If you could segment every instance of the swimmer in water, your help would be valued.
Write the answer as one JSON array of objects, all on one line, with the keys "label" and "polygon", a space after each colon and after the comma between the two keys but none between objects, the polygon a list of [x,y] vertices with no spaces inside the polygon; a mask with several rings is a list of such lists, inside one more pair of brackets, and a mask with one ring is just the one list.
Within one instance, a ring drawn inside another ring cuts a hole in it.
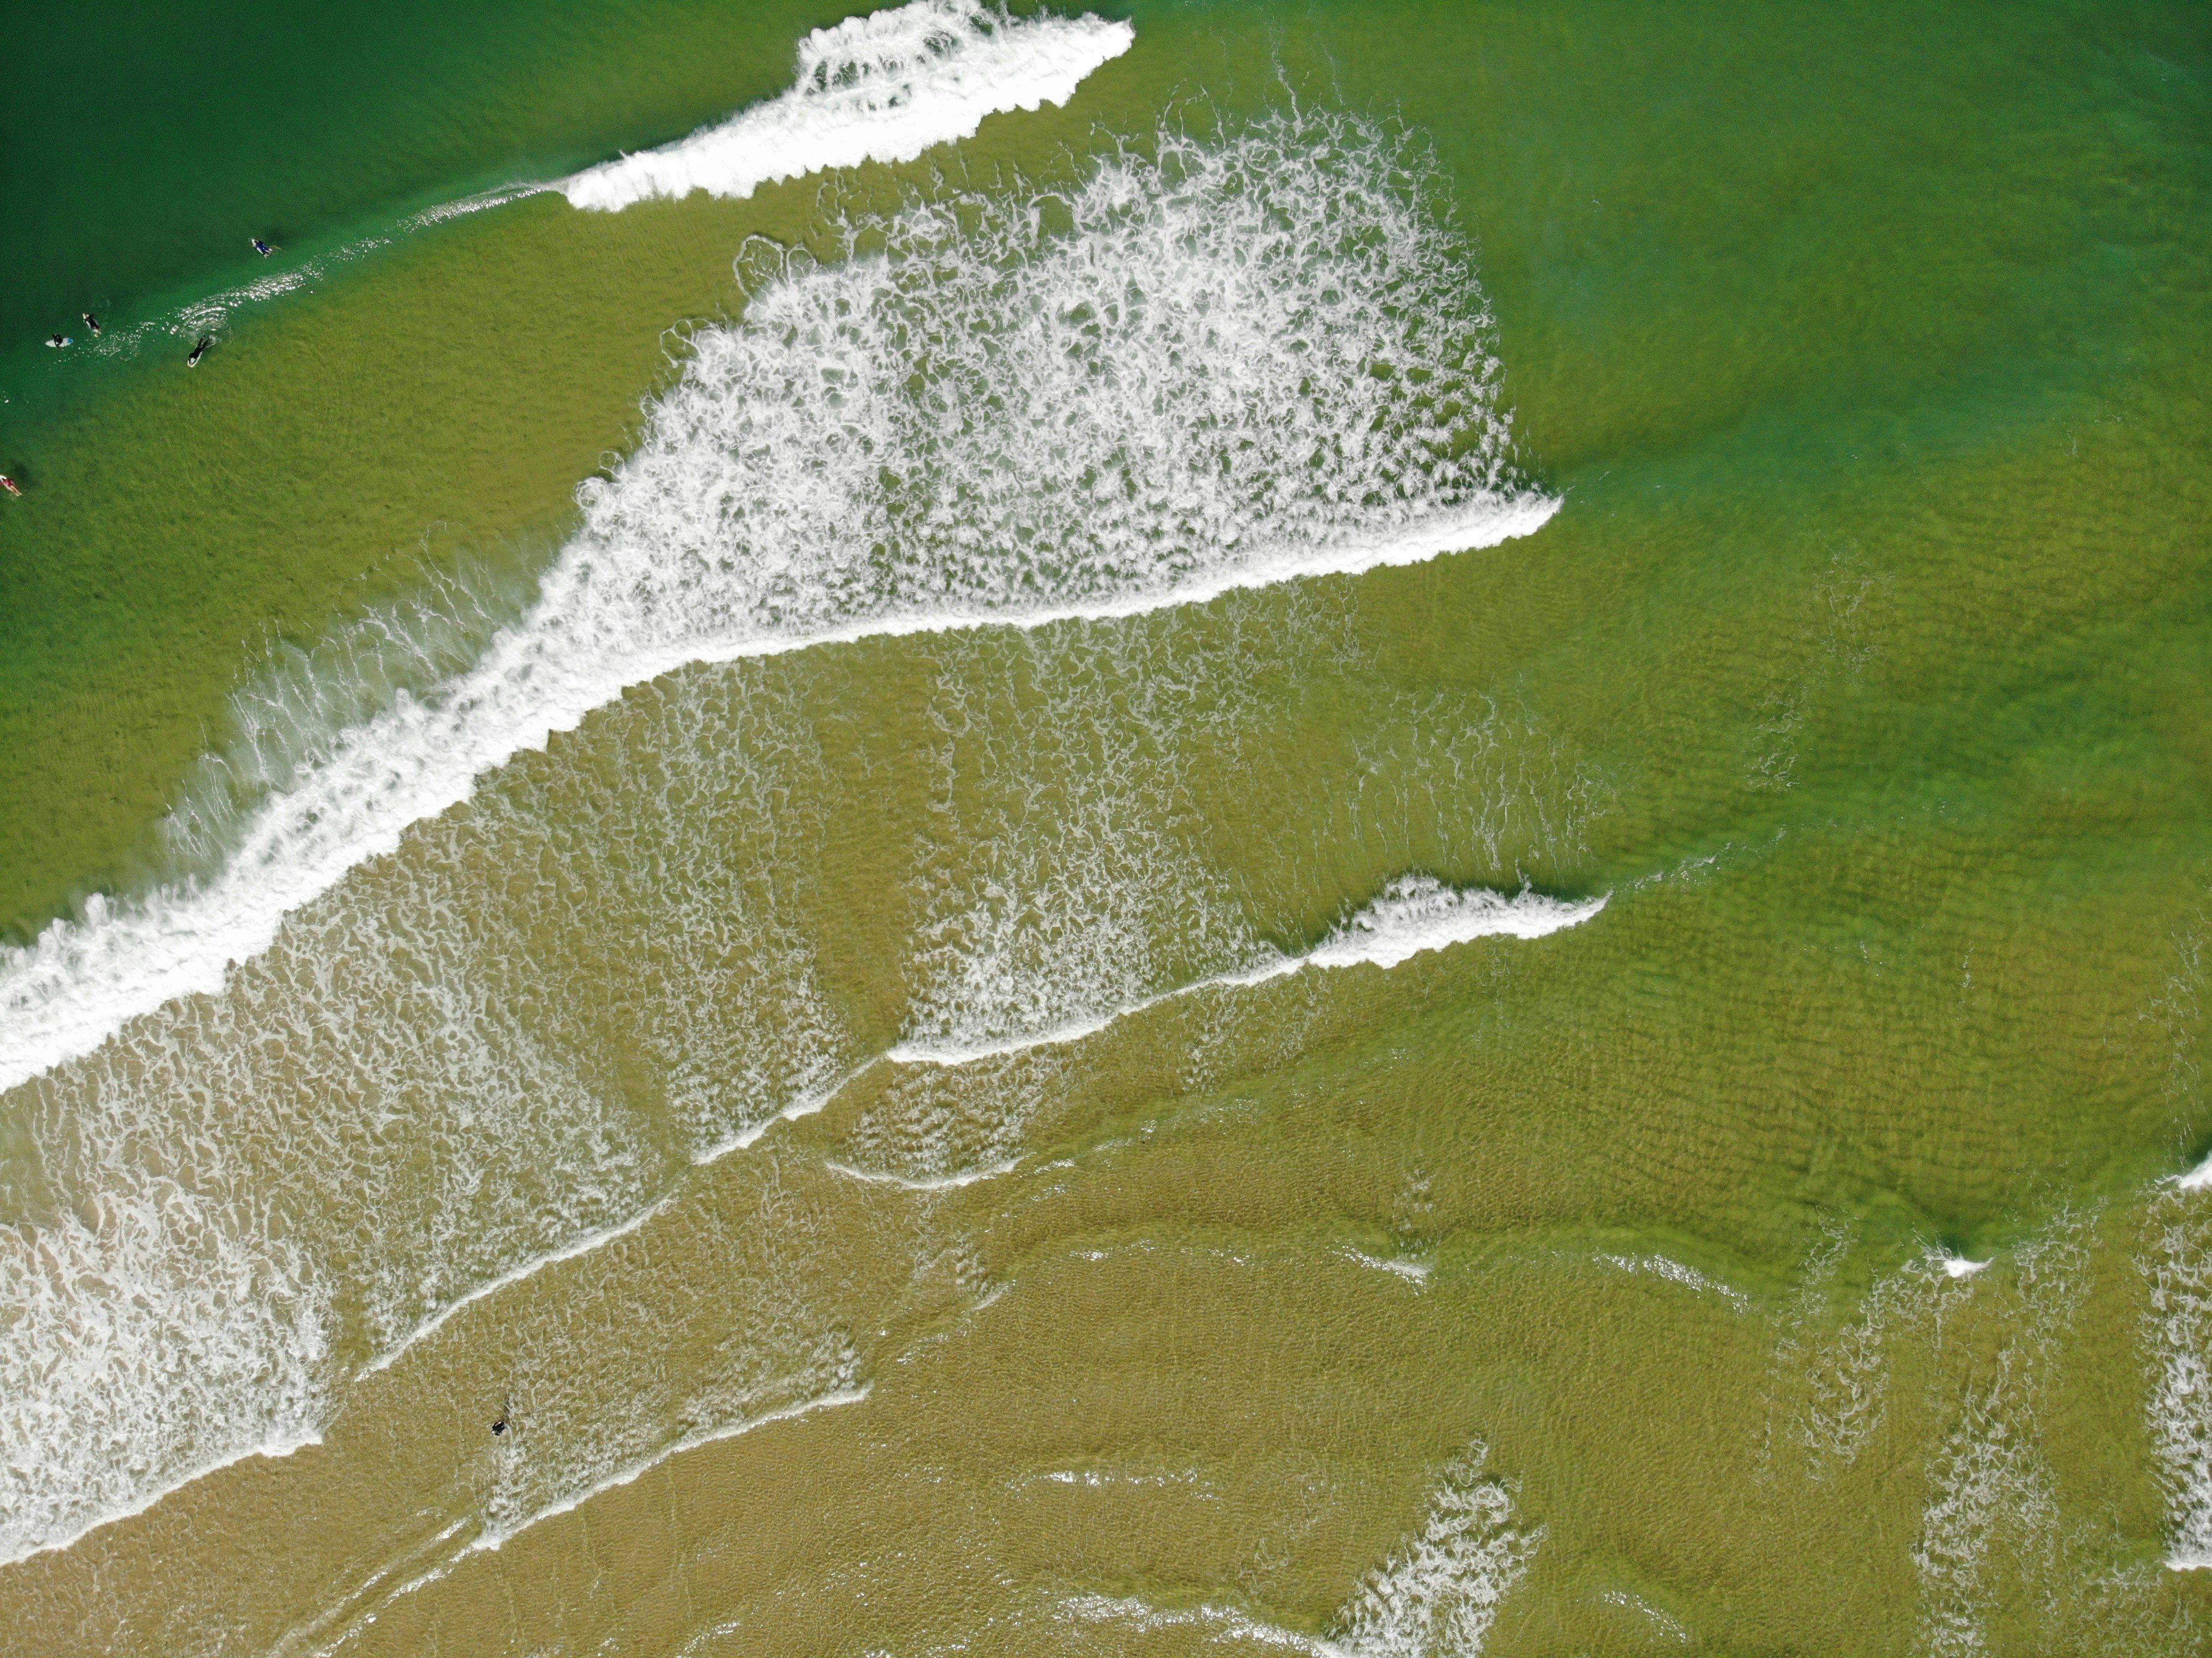
[{"label": "swimmer in water", "polygon": [[275,250],[272,246],[258,237],[250,239],[254,251],[259,255],[265,258],[272,255]]},{"label": "swimmer in water", "polygon": [[100,327],[96,317],[94,313],[88,312],[81,314],[82,319],[87,325],[92,337],[100,337],[101,331]]},{"label": "swimmer in water", "polygon": [[47,338],[46,343],[51,348],[66,348],[73,343],[71,337],[58,333]]},{"label": "swimmer in water", "polygon": [[212,337],[201,337],[187,357],[187,367],[195,367],[214,343]]},{"label": "swimmer in water", "polygon": [[21,498],[23,493],[19,486],[7,475],[0,474],[0,489],[3,489],[9,495]]}]

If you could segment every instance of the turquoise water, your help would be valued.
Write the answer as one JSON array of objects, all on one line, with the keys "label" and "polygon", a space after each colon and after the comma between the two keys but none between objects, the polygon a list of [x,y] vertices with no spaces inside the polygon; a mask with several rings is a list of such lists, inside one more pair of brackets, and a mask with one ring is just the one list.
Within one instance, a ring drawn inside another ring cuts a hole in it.
[{"label": "turquoise water", "polygon": [[[245,42],[211,69],[290,94],[210,106],[142,169],[67,143],[85,79],[41,85],[26,292],[49,307],[103,248],[125,351],[16,354],[9,431],[29,489],[1,515],[0,876],[21,951],[0,967],[0,1185],[10,1354],[0,1626],[82,1651],[1188,1651],[1250,1645],[1329,1655],[2203,1651],[2212,1552],[2204,1102],[2207,30],[2189,8],[1431,7],[1134,7],[1131,23],[936,18],[981,82],[1066,99],[728,199],[647,190],[830,142],[787,100],[769,149],[632,162],[594,183],[423,222],[423,208],[600,162],[775,94],[812,15],[667,8],[374,20],[276,76]],[[209,200],[283,231],[267,267],[144,205],[255,145]],[[814,45],[823,99],[914,46]],[[189,311],[243,278],[313,268],[295,290]]]}]

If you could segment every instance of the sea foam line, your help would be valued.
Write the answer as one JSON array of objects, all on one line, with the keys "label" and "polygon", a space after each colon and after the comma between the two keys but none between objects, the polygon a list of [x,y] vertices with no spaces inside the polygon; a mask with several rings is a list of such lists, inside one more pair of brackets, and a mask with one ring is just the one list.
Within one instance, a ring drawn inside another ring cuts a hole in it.
[{"label": "sea foam line", "polygon": [[[1097,157],[1081,186],[1047,191],[1075,231],[1039,242],[1039,197],[921,197],[846,228],[884,252],[765,272],[738,322],[697,335],[684,378],[659,399],[638,452],[579,492],[586,525],[544,578],[537,603],[465,671],[307,745],[313,750],[223,830],[228,853],[216,872],[51,925],[31,948],[0,951],[0,1090],[91,1050],[127,1020],[182,996],[220,992],[229,965],[267,949],[282,919],[470,794],[478,775],[574,726],[628,688],[680,667],[884,636],[1127,616],[1291,580],[1416,562],[1534,532],[1559,505],[1515,476],[1490,331],[1456,241],[1407,141],[1351,118],[1298,111],[1216,145],[1163,131],[1152,153]],[[1297,228],[1317,213],[1332,228],[1318,240]]]},{"label": "sea foam line", "polygon": [[700,190],[727,199],[749,197],[760,185],[835,167],[911,161],[935,145],[971,137],[989,114],[1065,104],[1082,81],[1133,44],[1133,27],[1125,21],[1042,15],[1019,19],[968,0],[915,0],[813,32],[799,45],[796,83],[782,94],[671,145],[622,157],[571,176],[558,187],[576,208],[613,211],[655,197],[678,198]]},{"label": "sea foam line", "polygon": [[[215,878],[159,890],[129,909],[94,894],[81,921],[55,920],[32,946],[0,953],[0,1092],[89,1052],[129,1019],[184,996],[220,993],[230,966],[265,950],[284,916],[328,891],[355,866],[396,851],[407,828],[466,800],[478,775],[568,731],[628,689],[693,663],[718,663],[867,640],[1011,626],[1036,628],[1069,621],[1123,618],[1297,580],[1418,563],[1451,551],[1482,550],[1537,530],[1559,509],[1556,498],[1538,497],[1483,506],[1389,537],[1352,539],[1324,552],[1262,562],[1167,591],[1012,611],[971,610],[891,617],[791,636],[646,651],[622,662],[580,665],[553,660],[541,641],[509,634],[438,709],[406,696],[321,775],[318,799],[280,798],[252,829],[239,851]],[[386,733],[439,750],[446,764],[403,768],[374,750]],[[501,707],[526,683],[544,688],[544,701],[514,710]],[[343,815],[354,830],[342,839],[319,828]],[[1085,1031],[1073,1029],[1044,1040],[1069,1041]],[[1302,963],[1259,969],[1263,978]]]},{"label": "sea foam line", "polygon": [[[1207,989],[1255,986],[1310,968],[1327,969],[1366,964],[1389,969],[1418,955],[1484,937],[1541,938],[1590,920],[1606,908],[1610,895],[1571,902],[1528,891],[1510,896],[1480,888],[1453,890],[1430,875],[1418,874],[1396,879],[1376,899],[1303,956],[1279,956],[1248,969],[1207,976],[1089,1019],[1029,1035],[964,1048],[902,1044],[860,1061],[833,1083],[701,1153],[694,1161],[702,1167],[751,1146],[778,1124],[818,1113],[848,1087],[883,1063],[951,1067],[1078,1040],[1147,1009]],[[533,1256],[448,1303],[362,1370],[363,1376],[386,1370],[469,1307],[560,1264],[581,1257],[636,1232],[683,1195],[679,1186],[621,1223],[595,1230],[555,1250]],[[949,1191],[1013,1172],[1023,1160],[1018,1157],[973,1169],[932,1178],[908,1178],[830,1160],[826,1167],[849,1178],[920,1192]],[[1426,1276],[1427,1267],[1378,1261],[1385,1269],[1411,1277]]]},{"label": "sea foam line", "polygon": [[872,1383],[823,1394],[718,1427],[691,1433],[597,1481],[584,1491],[534,1512],[521,1522],[501,1530],[489,1530],[471,1541],[465,1552],[493,1552],[537,1525],[572,1511],[605,1492],[630,1484],[674,1457],[705,1445],[733,1438],[778,1422],[797,1418],[817,1411],[862,1403],[871,1395]]},{"label": "sea foam line", "polygon": [[0,1557],[0,1566],[8,1566],[41,1554],[67,1550],[93,1533],[145,1514],[182,1490],[231,1467],[258,1458],[278,1460],[324,1443],[319,1430],[305,1430],[207,1459],[124,1504],[100,1513],[70,1532]]},{"label": "sea foam line", "polygon": [[[1078,1040],[1154,1006],[1210,988],[1254,986],[1312,967],[1322,970],[1369,963],[1387,969],[1422,953],[1493,935],[1534,939],[1587,921],[1606,908],[1609,895],[1571,903],[1528,891],[1507,896],[1480,887],[1456,890],[1425,874],[1403,877],[1303,956],[1279,956],[1245,969],[1211,975],[1086,1020],[1030,1035],[963,1049],[903,1043],[856,1064],[830,1084],[702,1152],[694,1162],[702,1167],[754,1145],[777,1124],[817,1113],[850,1085],[884,1062],[951,1067]],[[444,1305],[362,1370],[363,1376],[386,1370],[467,1309],[550,1267],[586,1255],[639,1230],[684,1194],[681,1185],[629,1218],[523,1261]],[[950,1191],[1014,1172],[1024,1159],[1018,1157],[938,1177],[913,1178],[870,1170],[832,1159],[824,1166],[848,1178],[919,1192]],[[1427,1266],[1376,1261],[1370,1263],[1417,1280],[1428,1273]]]},{"label": "sea foam line", "polygon": [[471,1289],[446,1304],[362,1368],[360,1375],[365,1376],[387,1370],[410,1350],[436,1334],[447,1323],[472,1305],[527,1279],[546,1269],[592,1253],[637,1232],[673,1202],[681,1189],[671,1191],[621,1222],[592,1230],[556,1248],[532,1257]]},{"label": "sea foam line", "polygon": [[974,1043],[902,1042],[884,1056],[896,1063],[954,1066],[1079,1041],[1123,1019],[1177,999],[1213,988],[1255,986],[1310,968],[1324,970],[1364,965],[1390,969],[1415,956],[1485,937],[1503,936],[1534,940],[1595,917],[1607,905],[1608,895],[1573,902],[1529,891],[1510,896],[1480,888],[1453,890],[1429,874],[1413,874],[1394,881],[1384,893],[1304,955],[1275,955],[1254,964],[1205,977],[1107,1011],[1042,1031]]}]

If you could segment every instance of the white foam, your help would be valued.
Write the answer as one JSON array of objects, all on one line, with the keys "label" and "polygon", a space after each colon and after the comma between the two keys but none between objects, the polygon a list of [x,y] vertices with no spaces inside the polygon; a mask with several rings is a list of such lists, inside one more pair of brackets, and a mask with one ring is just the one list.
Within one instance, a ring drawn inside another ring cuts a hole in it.
[{"label": "white foam", "polygon": [[1519,1528],[1513,1492],[1510,1485],[1481,1474],[1487,1451],[1479,1442],[1447,1469],[1420,1531],[1405,1540],[1387,1564],[1363,1579],[1340,1616],[1341,1647],[1357,1658],[1429,1658],[1438,1652],[1469,1658],[1480,1654],[1503,1600],[1523,1578],[1546,1535],[1546,1527]]},{"label": "white foam", "polygon": [[[0,1342],[0,1563],[69,1546],[99,1527],[142,1513],[165,1496],[219,1469],[255,1456],[280,1457],[317,1442],[327,1407],[329,1312],[325,1298],[301,1284],[296,1248],[258,1235],[236,1206],[186,1186],[166,1170],[151,1181],[107,1185],[82,1208],[41,1226],[0,1228],[0,1309],[4,1309],[6,1339]],[[46,1172],[65,1179],[71,1152],[106,1160],[110,1149],[88,1133],[76,1147],[58,1150]]]},{"label": "white foam", "polygon": [[1363,1266],[1388,1272],[1419,1285],[1425,1283],[1433,1268],[1428,1262],[1377,1257],[1347,1246],[1338,1252]]},{"label": "white foam", "polygon": [[1581,901],[1562,901],[1528,890],[1509,896],[1483,888],[1452,889],[1432,876],[1416,873],[1393,882],[1384,893],[1304,958],[1304,964],[1328,969],[1368,964],[1389,969],[1419,955],[1486,937],[1503,936],[1531,941],[1583,923],[1601,912],[1608,900],[1603,896]]},{"label": "white foam", "polygon": [[2150,1309],[2143,1327],[2150,1385],[2146,1415],[2166,1501],[2169,1540],[2166,1564],[2172,1570],[2212,1570],[2212,1232],[2197,1199],[2172,1194],[2153,1212],[2160,1227],[2154,1254],[2141,1264],[2150,1282]]},{"label": "white foam", "polygon": [[258,1459],[280,1460],[323,1443],[319,1430],[301,1429],[242,1449],[227,1452],[167,1476],[164,1483],[149,1488],[125,1503],[100,1510],[68,1529],[58,1530],[31,1544],[9,1539],[9,1552],[0,1561],[3,1565],[44,1553],[69,1548],[95,1531],[146,1513],[173,1494],[228,1467]]},{"label": "white foam", "polygon": [[884,1056],[896,1063],[954,1066],[1077,1042],[1125,1018],[1182,997],[1224,987],[1251,987],[1310,968],[1326,970],[1366,965],[1391,969],[1417,956],[1486,937],[1541,938],[1590,920],[1606,907],[1607,896],[1571,902],[1529,891],[1508,896],[1483,888],[1452,889],[1427,873],[1415,873],[1395,880],[1384,893],[1302,957],[1273,953],[1255,962],[1031,1034],[974,1044],[902,1042]]},{"label": "white foam", "polygon": [[576,1509],[597,1496],[632,1483],[672,1458],[706,1445],[736,1437],[775,1423],[794,1419],[817,1411],[865,1402],[871,1394],[870,1383],[806,1399],[745,1418],[692,1432],[593,1481],[587,1488],[551,1503],[503,1527],[489,1527],[471,1542],[466,1552],[496,1551],[531,1527]]},{"label": "white foam", "polygon": [[984,1166],[934,1177],[910,1177],[865,1169],[835,1159],[825,1163],[826,1168],[844,1176],[868,1183],[888,1185],[908,1191],[936,1192],[957,1189],[1014,1172],[1022,1160],[1016,1157]]},{"label": "white foam", "polygon": [[1702,1293],[1717,1295],[1740,1313],[1750,1310],[1750,1299],[1744,1292],[1664,1255],[1654,1254],[1640,1256],[1599,1255],[1600,1262],[1623,1271],[1659,1277]]},{"label": "white foam", "polygon": [[587,1231],[559,1248],[538,1254],[488,1279],[447,1303],[362,1368],[364,1376],[388,1369],[413,1347],[431,1338],[468,1308],[555,1266],[582,1257],[639,1231],[674,1199],[672,1193],[638,1211],[621,1222]]},{"label": "white foam", "polygon": [[1237,1608],[1208,1604],[1182,1608],[1157,1608],[1137,1598],[1091,1594],[1068,1596],[1058,1604],[1060,1615],[1089,1623],[1121,1623],[1145,1631],[1171,1629],[1193,1629],[1205,1631],[1207,1641],[1248,1641],[1258,1645],[1308,1655],[1306,1658],[1351,1658],[1348,1649],[1333,1642],[1266,1623]]},{"label": "white foam", "polygon": [[1984,1271],[1991,1264],[1989,1260],[1977,1261],[1957,1256],[1943,1255],[1941,1260],[1942,1268],[1948,1277],[1955,1280],[1968,1278]]},{"label": "white foam", "polygon": [[836,167],[913,161],[931,147],[972,137],[989,114],[1064,104],[1091,72],[1130,49],[1134,31],[1127,22],[1042,15],[1018,19],[969,0],[916,0],[812,32],[799,46],[795,85],[775,98],[675,143],[589,168],[559,186],[574,206],[613,211],[652,197],[680,197],[699,191],[729,199],[748,197],[762,185]]},{"label": "white foam", "polygon": [[[1348,117],[1282,116],[1213,146],[1163,132],[1152,155],[1121,151],[1048,197],[1066,234],[1040,235],[1047,195],[924,200],[844,227],[883,253],[768,271],[739,324],[701,333],[682,380],[657,406],[637,454],[580,492],[586,526],[545,575],[537,603],[468,669],[338,730],[307,733],[284,779],[240,811],[215,872],[51,925],[33,945],[0,953],[0,1089],[90,1051],[126,1021],[181,996],[218,992],[229,966],[266,950],[282,918],[470,793],[478,774],[574,726],[626,688],[678,666],[884,635],[1133,614],[1296,579],[1414,562],[1533,532],[1559,503],[1516,483],[1485,315],[1416,152]],[[1405,912],[1334,945],[1323,966],[1431,948],[1489,928],[1544,925],[1541,908],[1423,909],[1416,892]]]},{"label": "white foam", "polygon": [[1317,1637],[1262,1622],[1236,1608],[1206,1605],[1185,1608],[1158,1608],[1136,1598],[1090,1594],[1065,1597],[1058,1605],[1060,1616],[1091,1622],[1118,1622],[1146,1631],[1178,1628],[1204,1631],[1210,1641],[1240,1640],[1329,1658],[1478,1658],[1504,1598],[1522,1582],[1546,1536],[1546,1527],[1517,1527],[1513,1487],[1480,1473],[1487,1453],[1479,1442],[1447,1467],[1419,1530],[1404,1540],[1385,1564],[1363,1576],[1334,1620],[1334,1638]]}]

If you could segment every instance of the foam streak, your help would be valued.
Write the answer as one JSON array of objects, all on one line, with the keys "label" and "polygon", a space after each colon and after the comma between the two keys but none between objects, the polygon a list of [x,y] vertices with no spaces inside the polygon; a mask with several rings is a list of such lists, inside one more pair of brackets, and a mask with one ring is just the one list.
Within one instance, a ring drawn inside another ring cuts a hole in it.
[{"label": "foam streak", "polygon": [[679,198],[698,190],[730,199],[748,197],[763,184],[866,162],[908,162],[935,145],[971,137],[988,114],[1064,104],[1092,70],[1130,49],[1134,32],[1127,22],[1044,15],[1018,20],[969,0],[917,0],[813,32],[799,46],[796,83],[790,90],[724,123],[658,149],[623,156],[574,176],[560,186],[573,206],[612,212],[654,197]]},{"label": "foam streak", "polygon": [[683,380],[658,405],[641,449],[608,481],[584,486],[585,528],[546,574],[537,604],[466,671],[311,743],[295,775],[243,813],[218,872],[50,926],[33,946],[0,954],[0,1090],[91,1050],[127,1020],[179,997],[220,991],[228,966],[266,950],[283,917],[398,844],[410,826],[466,799],[481,774],[574,726],[627,688],[682,666],[886,635],[1132,615],[1291,580],[1411,563],[1533,532],[1559,504],[1514,480],[1486,314],[1468,306],[1468,258],[1417,181],[1425,163],[1402,142],[1344,117],[1283,116],[1218,148],[1164,132],[1152,157],[1125,153],[1098,161],[1081,187],[1049,193],[1073,234],[1040,239],[1043,197],[919,200],[848,228],[884,253],[762,273],[743,321],[701,334]]},{"label": "foam streak", "polygon": [[896,1063],[955,1066],[1080,1040],[1127,1017],[1174,999],[1212,988],[1251,987],[1310,968],[1328,970],[1365,964],[1390,969],[1422,953],[1493,935],[1534,940],[1589,920],[1606,908],[1607,896],[1572,903],[1528,891],[1510,896],[1484,889],[1453,890],[1428,874],[1415,874],[1393,882],[1385,893],[1303,956],[1275,955],[1244,968],[1213,975],[1134,1002],[1030,1035],[975,1045],[902,1042],[884,1056]]}]

